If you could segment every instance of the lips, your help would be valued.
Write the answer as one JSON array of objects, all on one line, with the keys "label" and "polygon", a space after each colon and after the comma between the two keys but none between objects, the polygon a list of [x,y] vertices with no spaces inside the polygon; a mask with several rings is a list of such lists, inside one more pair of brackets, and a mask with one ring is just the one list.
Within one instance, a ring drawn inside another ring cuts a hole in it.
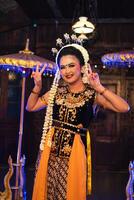
[{"label": "lips", "polygon": [[68,80],[69,79],[73,77],[73,74],[70,74],[65,76]]}]

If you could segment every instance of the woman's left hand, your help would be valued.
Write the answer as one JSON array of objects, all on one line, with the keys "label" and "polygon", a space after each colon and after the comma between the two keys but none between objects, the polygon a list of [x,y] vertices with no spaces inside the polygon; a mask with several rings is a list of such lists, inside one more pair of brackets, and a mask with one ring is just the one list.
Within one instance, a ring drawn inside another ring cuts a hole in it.
[{"label": "woman's left hand", "polygon": [[100,79],[98,73],[92,72],[92,70],[89,64],[89,69],[88,76],[91,87],[93,87],[97,92],[101,92],[104,87],[102,85],[100,81]]},{"label": "woman's left hand", "polygon": [[[107,89],[101,84],[100,79],[98,73],[96,73],[92,72],[90,65],[89,66],[89,71],[87,75],[89,79],[89,84],[90,82],[91,87],[93,87],[94,91],[95,89],[97,93],[101,95],[97,95],[96,102],[98,104],[104,107],[105,108],[118,112],[127,112],[130,108],[126,101],[119,96],[114,93],[108,89]],[[106,91],[108,92],[105,92]]]}]

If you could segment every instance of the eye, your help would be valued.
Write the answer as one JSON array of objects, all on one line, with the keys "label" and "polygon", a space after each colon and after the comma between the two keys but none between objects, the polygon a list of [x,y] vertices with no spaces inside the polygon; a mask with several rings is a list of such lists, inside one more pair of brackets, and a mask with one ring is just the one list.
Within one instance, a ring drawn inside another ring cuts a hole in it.
[{"label": "eye", "polygon": [[61,70],[66,68],[65,67],[64,65],[60,65],[60,68]]},{"label": "eye", "polygon": [[64,65],[60,65],[60,69],[62,70],[66,68],[67,67],[71,68],[75,67],[75,64],[73,63],[69,63],[71,64]]},{"label": "eye", "polygon": [[68,67],[73,68],[71,67],[75,67],[75,64],[71,63],[73,64],[69,64]]}]

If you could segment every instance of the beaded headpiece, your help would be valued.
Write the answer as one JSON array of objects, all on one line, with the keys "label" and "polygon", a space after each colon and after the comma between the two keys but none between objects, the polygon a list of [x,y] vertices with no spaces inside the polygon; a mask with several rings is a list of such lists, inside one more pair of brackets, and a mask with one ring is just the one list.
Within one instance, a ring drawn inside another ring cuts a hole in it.
[{"label": "beaded headpiece", "polygon": [[89,66],[88,62],[89,60],[89,55],[87,51],[83,46],[83,39],[79,38],[74,34],[70,36],[68,36],[70,35],[66,33],[64,34],[65,42],[63,42],[61,38],[58,38],[56,41],[56,45],[60,47],[59,52],[57,48],[52,48],[52,51],[55,56],[56,54],[56,58],[55,60],[58,67],[58,57],[61,51],[67,47],[72,47],[78,50],[81,54],[83,58],[84,62],[84,67],[83,65],[81,71],[83,74],[82,79],[84,83],[89,83],[87,75],[88,74]]},{"label": "beaded headpiece", "polygon": [[[41,140],[40,149],[43,150],[45,145],[51,146],[51,136],[51,132],[47,132],[52,128],[52,122],[53,108],[54,98],[56,94],[60,77],[60,73],[58,63],[58,57],[60,53],[64,48],[68,47],[72,47],[80,51],[84,61],[84,66],[82,66],[81,71],[83,75],[82,77],[82,81],[85,83],[89,83],[87,74],[88,76],[89,65],[88,63],[89,59],[89,55],[86,49],[82,46],[83,42],[83,40],[76,37],[76,35],[71,35],[71,38],[68,33],[64,34],[65,42],[64,44],[62,40],[63,39],[58,38],[56,41],[57,46],[61,47],[60,48],[59,52],[56,48],[52,48],[52,51],[56,56],[57,72],[56,72],[54,80],[52,86],[50,90],[47,109],[46,112],[46,114],[44,122],[43,131]],[[47,134],[50,134],[48,137],[47,144],[45,143]]]},{"label": "beaded headpiece", "polygon": [[71,35],[71,36],[67,33],[66,33],[63,35],[65,40],[63,43],[63,40],[60,38],[56,39],[56,44],[57,48],[52,48],[52,50],[53,54],[57,54],[59,50],[58,51],[58,47],[63,48],[64,47],[68,44],[69,45],[70,44],[74,44],[72,43],[76,44],[80,44],[82,47],[83,43],[83,39],[79,38],[74,34]]}]

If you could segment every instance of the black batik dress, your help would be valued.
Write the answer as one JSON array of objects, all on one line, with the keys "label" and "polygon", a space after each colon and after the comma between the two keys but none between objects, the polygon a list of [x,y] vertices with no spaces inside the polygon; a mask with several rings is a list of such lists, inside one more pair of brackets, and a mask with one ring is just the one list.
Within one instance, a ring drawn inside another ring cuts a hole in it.
[{"label": "black batik dress", "polygon": [[[67,186],[68,165],[74,138],[75,132],[77,125],[81,124],[84,128],[87,128],[93,116],[93,105],[95,97],[95,91],[87,85],[86,85],[84,90],[82,92],[78,93],[73,93],[68,90],[68,87],[62,87],[58,88],[58,89],[55,99],[53,110],[53,120],[54,118],[53,124],[55,128],[55,132],[53,136],[52,145],[49,159],[48,163],[47,194],[47,200],[66,200]],[[82,138],[82,139],[84,143],[85,139],[86,135]]]}]

